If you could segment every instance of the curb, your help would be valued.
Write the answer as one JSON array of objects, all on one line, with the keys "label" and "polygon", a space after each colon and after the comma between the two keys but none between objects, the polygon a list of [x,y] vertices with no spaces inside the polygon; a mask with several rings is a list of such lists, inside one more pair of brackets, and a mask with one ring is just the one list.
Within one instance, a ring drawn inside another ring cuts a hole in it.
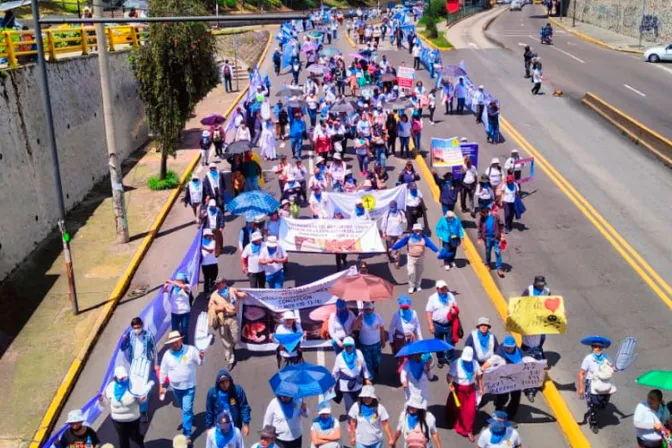
[{"label": "curb", "polygon": [[[543,394],[561,429],[570,445],[575,448],[590,448],[590,443],[579,427],[565,401],[556,388],[548,373],[542,389]],[[506,299],[490,274],[489,270],[485,267],[482,260],[469,236],[465,232],[464,245],[464,250],[470,265],[479,279],[487,294],[503,321],[507,319],[508,307]],[[417,154],[415,160],[428,184],[435,202],[439,203],[439,190],[437,185],[433,182],[431,173],[424,158]],[[521,338],[519,334],[513,334],[519,345]]]},{"label": "curb", "polygon": [[589,92],[588,91],[582,100],[582,103],[589,107],[619,129],[634,142],[646,149],[668,166],[672,167],[672,141],[646,126],[620,110],[609,104],[599,97]]},{"label": "curb", "polygon": [[[178,186],[165,203],[141,244],[137,249],[130,263],[116,285],[105,305],[103,312],[94,325],[84,345],[73,361],[46,412],[28,448],[40,448],[50,433],[84,366],[97,341],[127,289],[132,278],[157,235],[160,228],[200,159],[200,150],[190,163],[181,178]],[[223,115],[228,117],[247,92],[249,84],[239,94]],[[273,36],[269,32],[269,38],[265,48],[259,60],[263,61],[272,42]]]},{"label": "curb", "polygon": [[611,45],[597,39],[575,30],[554,18],[549,17],[548,20],[554,25],[559,27],[581,39],[585,40],[601,47],[615,51],[626,53],[643,55],[645,51],[639,50],[633,50],[621,48]]},{"label": "curb", "polygon": [[[420,39],[422,41],[429,46],[437,50],[446,52],[455,50],[455,48],[451,46],[452,47],[442,47],[437,45],[433,43],[427,38],[423,36],[418,32],[416,34]],[[445,38],[445,31],[444,33],[444,40]]]}]

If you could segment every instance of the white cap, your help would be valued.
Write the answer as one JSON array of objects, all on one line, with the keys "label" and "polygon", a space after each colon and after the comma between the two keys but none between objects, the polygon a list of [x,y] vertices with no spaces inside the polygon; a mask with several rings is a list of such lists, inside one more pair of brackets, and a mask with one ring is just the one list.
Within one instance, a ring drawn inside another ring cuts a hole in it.
[{"label": "white cap", "polygon": [[511,153],[519,153],[519,150],[515,148],[511,150]]},{"label": "white cap", "polygon": [[460,359],[465,362],[471,362],[473,361],[474,353],[473,348],[469,346],[465,346],[463,350]]},{"label": "white cap", "polygon": [[423,229],[423,228],[422,224],[418,223],[417,223],[413,225],[412,230],[415,231],[417,230],[422,231]]},{"label": "white cap", "polygon": [[479,85],[479,87],[477,87],[481,90],[485,88],[484,87],[483,85]]},{"label": "white cap", "polygon": [[492,159],[490,163],[491,165],[494,164],[499,164],[500,162],[499,158],[496,157],[492,158]]},{"label": "white cap", "polygon": [[253,241],[262,240],[263,238],[262,234],[259,232],[255,232],[251,234],[250,240]]},{"label": "white cap", "polygon": [[128,374],[126,368],[123,366],[116,366],[114,370],[114,377],[119,378],[117,379],[124,378],[128,378]]},{"label": "white cap", "polygon": [[364,385],[361,389],[360,393],[359,398],[368,398],[377,399],[374,386],[368,385]]},{"label": "white cap", "polygon": [[296,316],[293,311],[285,311],[282,316],[283,320],[294,319],[296,319]]},{"label": "white cap", "polygon": [[337,152],[333,155],[333,159],[336,160],[342,160],[342,154],[338,152]]},{"label": "white cap", "polygon": [[85,420],[84,416],[81,410],[82,409],[74,409],[76,410],[71,410],[68,414],[68,416],[66,422],[67,424],[74,423],[84,422]]},{"label": "white cap", "polygon": [[268,247],[277,247],[278,245],[278,240],[276,236],[273,235],[268,237],[266,243]]},{"label": "white cap", "polygon": [[324,158],[320,156],[318,156],[315,160],[315,164],[318,164],[324,162]]},{"label": "white cap", "polygon": [[405,405],[407,407],[412,407],[416,409],[426,410],[427,408],[427,401],[420,395],[415,393],[410,396]]},{"label": "white cap", "polygon": [[214,162],[210,162],[212,163],[209,163],[208,167],[211,168],[217,168],[217,166]]},{"label": "white cap", "polygon": [[343,340],[343,345],[346,346],[355,346],[355,342],[353,338],[349,336]]},{"label": "white cap", "polygon": [[448,286],[446,282],[443,280],[438,280],[435,285],[436,288],[439,289]]},{"label": "white cap", "polygon": [[202,131],[202,136],[204,137],[208,137],[210,135],[209,130],[208,131],[207,129]]},{"label": "white cap", "polygon": [[212,236],[213,234],[213,233],[212,229],[204,229],[203,231],[203,235],[206,236]]},{"label": "white cap", "polygon": [[330,415],[331,413],[331,407],[329,403],[325,402],[320,404],[318,407],[318,415]]},{"label": "white cap", "polygon": [[216,204],[216,200],[214,199],[210,199],[208,202],[208,206],[211,207],[218,205]]}]

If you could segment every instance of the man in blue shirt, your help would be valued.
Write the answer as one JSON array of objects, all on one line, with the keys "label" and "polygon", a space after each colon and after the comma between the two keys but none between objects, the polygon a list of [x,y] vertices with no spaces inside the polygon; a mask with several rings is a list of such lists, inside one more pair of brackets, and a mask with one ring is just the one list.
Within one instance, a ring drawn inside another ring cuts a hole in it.
[{"label": "man in blue shirt", "polygon": [[504,278],[505,276],[503,269],[500,242],[506,241],[502,234],[501,230],[503,225],[501,218],[493,211],[492,204],[490,206],[481,210],[481,215],[479,219],[478,232],[478,245],[485,244],[485,264],[491,269],[491,256],[493,248],[496,256],[496,265],[497,273],[500,278]]},{"label": "man in blue shirt", "polygon": [[295,159],[300,161],[302,149],[304,134],[306,131],[306,126],[302,116],[300,112],[297,112],[294,117],[290,125],[290,130],[289,134],[292,152]]}]

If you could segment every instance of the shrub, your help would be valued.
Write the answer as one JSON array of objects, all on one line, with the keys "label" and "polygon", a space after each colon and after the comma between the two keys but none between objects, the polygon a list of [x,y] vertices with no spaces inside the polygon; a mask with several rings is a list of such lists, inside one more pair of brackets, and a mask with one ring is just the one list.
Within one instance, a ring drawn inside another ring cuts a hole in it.
[{"label": "shrub", "polygon": [[168,170],[165,179],[161,180],[159,176],[151,176],[148,181],[148,186],[151,190],[156,191],[163,190],[172,189],[176,188],[179,184],[179,179],[176,173],[172,170]]}]

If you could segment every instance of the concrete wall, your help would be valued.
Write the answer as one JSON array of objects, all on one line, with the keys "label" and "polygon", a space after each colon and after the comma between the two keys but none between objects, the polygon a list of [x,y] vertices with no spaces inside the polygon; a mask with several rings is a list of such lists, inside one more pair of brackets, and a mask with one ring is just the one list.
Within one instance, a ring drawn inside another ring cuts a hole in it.
[{"label": "concrete wall", "polygon": [[[56,226],[58,217],[56,196],[42,100],[40,94],[36,66],[30,66],[0,73],[0,282]],[[48,71],[65,203],[68,210],[82,200],[97,182],[101,181],[108,173],[98,63],[96,55],[48,64]],[[147,141],[147,130],[144,108],[136,93],[136,82],[131,71],[127,53],[110,54],[111,75],[114,103],[117,150],[123,159]]]},{"label": "concrete wall", "polygon": [[[576,19],[588,23],[622,34],[634,37],[639,37],[639,28],[642,21],[642,0],[569,0],[566,15],[572,18],[574,6],[573,2],[576,1]],[[668,43],[672,41],[672,0],[644,0],[645,6],[644,12],[646,17],[645,23],[647,29],[644,35],[646,40]],[[657,39],[655,27],[657,23]]]}]

